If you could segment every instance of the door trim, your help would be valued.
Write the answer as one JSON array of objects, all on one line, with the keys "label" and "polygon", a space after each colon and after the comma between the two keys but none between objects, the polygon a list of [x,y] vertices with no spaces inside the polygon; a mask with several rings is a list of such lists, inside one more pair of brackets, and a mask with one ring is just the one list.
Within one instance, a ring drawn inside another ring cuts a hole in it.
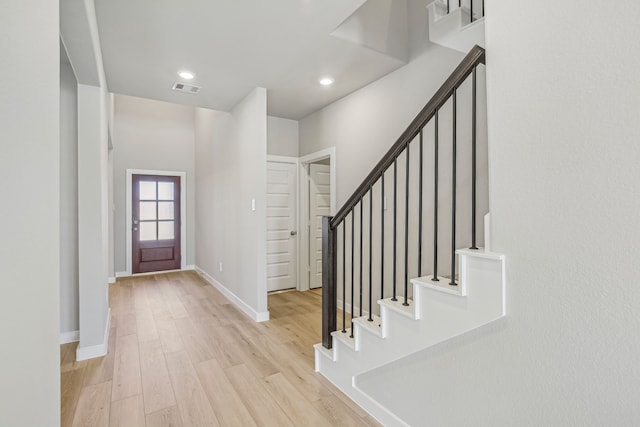
[{"label": "door trim", "polygon": [[[325,159],[329,159],[330,163],[330,211],[331,215],[335,214],[337,206],[336,169],[336,147],[331,147],[303,156],[298,159],[299,163],[299,201],[300,205],[299,212],[299,248],[306,248],[298,251],[299,260],[299,267],[298,271],[299,281],[299,291],[305,291],[310,289],[309,269],[310,267],[309,262],[310,258],[309,253],[309,193],[307,184],[309,179],[309,164]],[[304,228],[304,232],[300,231]]]},{"label": "door trim", "polygon": [[300,243],[301,237],[300,228],[301,224],[300,219],[300,207],[299,203],[300,197],[300,184],[299,186],[300,174],[299,159],[295,157],[272,155],[267,155],[267,162],[292,164],[296,165],[296,179],[295,177],[296,187],[295,191],[298,202],[295,208],[296,222],[296,228],[298,232],[298,237],[296,245],[296,284],[297,282],[296,289],[300,290],[301,272],[300,266],[301,266],[300,250],[301,246]]},{"label": "door trim", "polygon": [[132,276],[132,208],[132,177],[134,174],[139,175],[149,175],[172,176],[180,177],[181,184],[180,187],[180,207],[181,223],[180,227],[181,235],[180,243],[181,247],[181,269],[186,270],[187,247],[186,230],[187,219],[186,214],[186,172],[133,169],[126,169],[126,216],[125,220],[126,234],[126,276]]}]

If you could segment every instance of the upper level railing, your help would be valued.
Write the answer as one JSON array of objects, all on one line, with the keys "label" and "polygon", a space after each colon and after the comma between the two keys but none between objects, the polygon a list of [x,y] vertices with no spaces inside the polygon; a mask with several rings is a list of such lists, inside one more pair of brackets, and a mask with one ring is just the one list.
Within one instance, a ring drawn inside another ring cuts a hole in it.
[{"label": "upper level railing", "polygon": [[454,7],[468,10],[471,23],[478,19],[484,17],[484,0],[443,0],[446,5],[447,14],[451,12]]},{"label": "upper level railing", "polygon": [[[341,290],[342,332],[347,333],[347,313],[350,312],[351,330],[353,335],[353,319],[367,313],[369,321],[373,321],[373,293],[383,299],[389,291],[393,301],[397,300],[399,281],[402,286],[403,305],[409,305],[409,259],[416,259],[416,277],[422,276],[424,240],[424,195],[432,196],[432,205],[428,217],[433,222],[431,256],[431,281],[449,280],[449,285],[456,286],[456,268],[455,251],[456,247],[458,184],[457,179],[459,117],[458,90],[471,76],[470,117],[469,122],[471,130],[464,135],[470,142],[470,245],[473,250],[477,248],[477,86],[477,67],[485,62],[485,50],[475,45],[384,156],[334,216],[323,218],[322,274],[323,296],[323,317],[322,334],[324,347],[332,348],[331,333],[337,330],[338,300],[338,273],[340,273]],[[450,116],[451,127],[447,129],[447,141],[451,141],[450,151],[451,167],[446,176],[452,180],[448,189],[451,207],[447,224],[450,228],[450,267],[448,277],[438,275],[439,247],[443,238],[439,229],[441,189],[440,144],[442,115]],[[425,187],[424,154],[425,127],[432,122],[433,133],[433,181],[428,194]],[[388,207],[386,195],[393,195],[392,207]],[[417,161],[410,153],[418,147]],[[401,168],[405,176],[399,182],[398,173]],[[374,290],[374,281],[379,281],[379,288]],[[363,300],[366,296],[368,303],[365,311]],[[399,203],[398,196],[404,196],[404,203]],[[384,285],[391,281],[391,290]],[[391,271],[385,271],[385,266],[390,267]],[[374,264],[379,271],[373,272]]]}]

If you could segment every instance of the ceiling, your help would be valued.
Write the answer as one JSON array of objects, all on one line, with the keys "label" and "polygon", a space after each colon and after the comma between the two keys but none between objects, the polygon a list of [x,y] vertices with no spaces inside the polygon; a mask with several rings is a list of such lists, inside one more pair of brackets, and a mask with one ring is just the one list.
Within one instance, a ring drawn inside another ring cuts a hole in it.
[{"label": "ceiling", "polygon": [[[109,90],[116,93],[214,109],[228,111],[257,86],[268,89],[268,114],[291,119],[299,119],[406,64],[407,25],[406,0],[182,0],[178,2],[165,0],[95,0],[96,14],[105,73]],[[202,87],[200,93],[196,95],[171,91],[174,82],[183,80],[176,73],[184,69],[194,72],[196,77],[187,83]],[[319,78],[332,76],[336,82],[327,88],[318,84]]]}]

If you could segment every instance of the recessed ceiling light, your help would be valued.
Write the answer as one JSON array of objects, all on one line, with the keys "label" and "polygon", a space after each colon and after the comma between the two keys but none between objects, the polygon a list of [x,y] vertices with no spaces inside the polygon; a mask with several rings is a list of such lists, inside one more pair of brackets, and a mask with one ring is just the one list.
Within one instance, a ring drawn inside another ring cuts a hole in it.
[{"label": "recessed ceiling light", "polygon": [[324,77],[326,78],[322,78],[319,82],[321,85],[326,86],[330,85],[334,83],[334,81],[333,79],[329,77]]},{"label": "recessed ceiling light", "polygon": [[195,77],[194,73],[184,70],[186,71],[181,71],[177,74],[182,78],[188,80],[190,80],[194,78]]}]

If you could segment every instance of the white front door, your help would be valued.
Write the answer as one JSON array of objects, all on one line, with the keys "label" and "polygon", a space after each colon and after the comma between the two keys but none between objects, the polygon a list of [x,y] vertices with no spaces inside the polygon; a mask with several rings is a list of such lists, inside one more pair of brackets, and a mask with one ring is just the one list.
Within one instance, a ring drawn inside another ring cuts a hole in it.
[{"label": "white front door", "polygon": [[309,173],[310,178],[309,187],[309,211],[310,217],[309,238],[310,246],[309,250],[310,258],[310,289],[317,288],[322,286],[322,217],[330,215],[330,166],[321,164],[311,163]]},{"label": "white front door", "polygon": [[267,204],[266,208],[267,220],[267,291],[273,291],[293,288],[297,288],[297,223],[296,208],[297,204],[296,193],[296,164],[272,162],[267,162]]}]

